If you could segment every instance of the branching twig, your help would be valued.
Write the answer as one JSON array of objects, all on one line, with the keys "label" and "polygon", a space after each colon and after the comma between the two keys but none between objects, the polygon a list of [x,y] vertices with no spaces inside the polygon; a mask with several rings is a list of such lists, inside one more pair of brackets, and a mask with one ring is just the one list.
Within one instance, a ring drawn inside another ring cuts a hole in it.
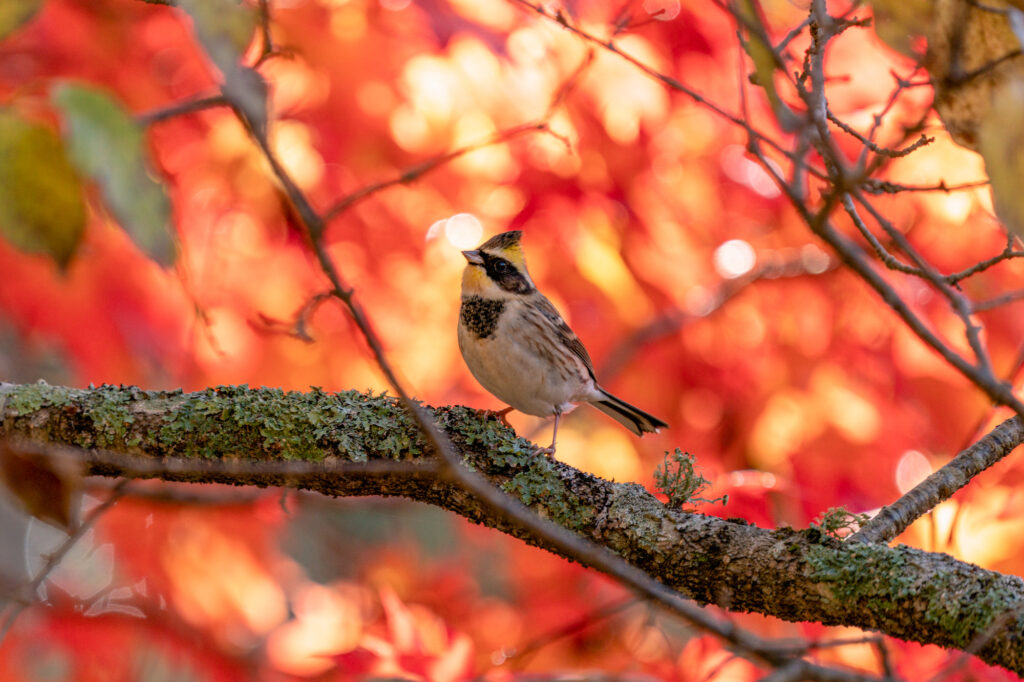
[{"label": "branching twig", "polygon": [[[685,95],[695,102],[707,108],[720,117],[740,127],[752,138],[770,147],[790,159],[792,153],[775,140],[754,128],[748,120],[733,114],[672,76],[661,72],[629,53],[622,50],[612,40],[599,37],[574,25],[562,13],[554,13],[539,4],[534,4],[527,0],[509,0],[559,25],[582,39],[585,43],[597,46],[620,57],[653,79],[662,83],[668,87]],[[825,174],[815,168],[808,168],[809,172],[816,177],[825,178]]]},{"label": "branching twig", "polygon": [[1024,257],[1024,251],[1014,249],[1016,238],[1012,233],[1008,233],[1006,246],[1000,254],[980,262],[959,272],[946,276],[946,280],[951,284],[955,284],[971,276],[987,269],[1003,261],[1017,258]]},{"label": "branching twig", "polygon": [[322,303],[333,297],[333,291],[325,291],[313,295],[303,305],[295,315],[293,321],[289,323],[270,317],[261,313],[259,316],[262,323],[266,325],[267,329],[274,332],[283,333],[309,343],[315,342],[313,338],[308,331],[308,325],[313,314]]},{"label": "branching twig", "polygon": [[827,112],[828,119],[847,134],[857,139],[863,146],[864,150],[869,150],[878,155],[890,158],[899,158],[907,156],[922,147],[935,141],[934,139],[923,135],[916,141],[908,146],[901,149],[884,148],[879,146],[866,136],[863,135],[840,119],[829,109]]},{"label": "branching twig", "polygon": [[[989,355],[981,339],[981,327],[972,320],[971,304],[961,293],[954,289],[936,269],[914,249],[905,236],[868,201],[860,193],[854,192],[853,197],[863,206],[890,237],[915,263],[923,273],[925,278],[949,301],[950,307],[963,323],[969,345],[975,356],[977,363],[977,376],[983,376],[988,386],[998,382],[993,372]],[[1005,386],[1001,384],[1000,393],[1016,400]],[[1003,404],[1009,404],[1002,399],[996,398]],[[852,210],[852,201],[847,210]],[[849,195],[844,194],[844,201]]]},{"label": "branching twig", "polygon": [[544,121],[519,125],[497,133],[485,139],[445,153],[406,169],[394,177],[386,180],[366,185],[350,193],[333,204],[324,214],[323,221],[330,222],[359,202],[385,189],[398,185],[408,184],[462,156],[481,149],[505,142],[526,133],[542,131],[555,135]]},{"label": "branching twig", "polygon": [[699,311],[688,311],[673,309],[662,313],[627,336],[609,352],[598,374],[606,379],[616,376],[641,348],[659,339],[674,334],[691,322],[708,317],[758,281],[807,276],[816,276],[835,270],[836,262],[815,246],[809,245],[821,258],[808,258],[804,253],[796,257],[779,260],[767,259],[746,275],[721,281],[706,297],[706,302]]},{"label": "branching twig", "polygon": [[[919,337],[936,350],[951,364],[994,400],[1009,407],[1024,417],[1024,406],[1007,385],[996,378],[992,372],[987,352],[980,340],[980,329],[971,319],[970,305],[965,298],[951,288],[941,275],[913,249],[902,234],[896,230],[854,189],[850,189],[851,175],[842,156],[835,148],[827,125],[824,69],[823,65],[825,45],[836,33],[836,24],[828,14],[824,0],[813,0],[811,6],[812,45],[808,50],[803,80],[811,87],[800,87],[800,93],[807,105],[809,118],[813,121],[817,136],[812,142],[825,160],[834,189],[826,194],[824,207],[813,213],[801,202],[778,174],[771,170],[762,155],[762,164],[775,179],[810,228],[838,252],[856,273],[877,291]],[[964,322],[967,338],[978,364],[972,364],[951,349],[912,312],[909,306],[878,273],[866,263],[856,247],[831,227],[827,219],[837,193],[844,199],[848,193],[865,207],[929,280],[949,301],[953,310]]]},{"label": "branching twig", "polygon": [[410,167],[391,179],[369,184],[352,192],[335,202],[324,214],[324,222],[330,222],[359,202],[378,192],[397,185],[408,184],[447,164],[456,159],[478,150],[506,142],[529,132],[544,132],[557,138],[568,146],[570,142],[549,128],[549,122],[555,112],[578,84],[580,78],[593,62],[594,52],[590,49],[580,64],[555,92],[544,115],[535,122],[518,125],[496,133],[488,138],[450,151]]}]

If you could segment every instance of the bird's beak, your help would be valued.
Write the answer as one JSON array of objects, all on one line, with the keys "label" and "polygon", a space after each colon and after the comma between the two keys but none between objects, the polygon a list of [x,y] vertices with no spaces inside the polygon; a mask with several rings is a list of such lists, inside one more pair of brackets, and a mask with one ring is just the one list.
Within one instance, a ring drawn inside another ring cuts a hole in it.
[{"label": "bird's beak", "polygon": [[462,254],[467,260],[471,265],[484,265],[484,260],[481,254],[478,250],[466,250],[461,252]]}]

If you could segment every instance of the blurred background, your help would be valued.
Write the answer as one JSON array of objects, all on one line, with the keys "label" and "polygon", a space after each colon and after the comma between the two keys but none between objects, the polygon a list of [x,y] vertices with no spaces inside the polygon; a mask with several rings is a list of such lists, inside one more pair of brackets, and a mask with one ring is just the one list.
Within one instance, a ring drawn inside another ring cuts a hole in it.
[{"label": "blurred background", "polygon": [[[671,424],[641,441],[598,412],[583,407],[561,422],[557,458],[601,477],[653,486],[653,470],[676,446],[691,453],[727,504],[703,505],[698,511],[772,527],[804,527],[832,506],[865,513],[893,500],[1005,416],[905,328],[888,307],[823,249],[747,150],[744,130],[607,51],[595,50],[557,24],[505,0],[273,0],[269,5],[275,53],[257,68],[269,83],[272,149],[300,187],[324,213],[344,196],[442,154],[535,122],[550,130],[517,133],[370,195],[330,221],[325,242],[410,390],[427,403],[501,409],[464,368],[455,337],[462,255],[495,232],[520,228],[531,274],[587,345],[605,387]],[[27,609],[0,644],[0,675],[5,679],[153,680],[348,679],[370,674],[436,680],[602,671],[629,679],[748,680],[759,672],[712,641],[651,609],[603,577],[439,510],[402,500],[333,500],[306,494],[150,483],[109,509],[39,589],[50,606]],[[306,310],[307,342],[292,333],[300,312],[327,284],[256,147],[231,110],[212,108],[155,122],[145,129],[151,162],[170,199],[179,250],[175,264],[164,268],[134,244],[90,188],[86,231],[66,269],[0,239],[0,380],[76,385],[109,383],[191,391],[222,384],[381,391],[387,388],[355,326],[333,301]],[[131,0],[45,0],[31,18],[0,40],[0,106],[59,131],[64,124],[49,95],[60,82],[96,85],[137,115],[216,91],[217,77],[182,10]],[[780,140],[769,107],[750,85],[733,18],[708,2],[597,0],[563,5],[577,26],[603,37],[619,24],[618,47]],[[899,541],[1009,573],[1024,574],[1016,542],[1024,528],[1018,452],[911,527]],[[1006,243],[986,186],[961,191],[901,194],[880,202],[887,214],[940,269],[957,270],[1001,252]],[[857,129],[866,129],[915,62],[886,48],[870,29],[855,29],[835,41],[827,62],[832,110]],[[917,186],[985,180],[981,157],[952,143],[936,117],[926,128],[934,143],[890,164],[881,177]],[[26,583],[65,535],[22,514],[9,498],[0,510],[0,585]],[[1015,376],[1024,321],[1013,303],[980,315],[997,374]],[[911,679],[939,670],[950,660],[946,651],[887,640],[889,663]],[[917,279],[894,284],[951,342],[963,345],[954,315]],[[830,640],[864,633],[734,614],[735,622],[768,635]],[[908,89],[890,109],[879,132],[883,141],[926,113],[931,90]],[[996,295],[1021,278],[1023,264],[1013,260],[963,284],[974,296]],[[820,658],[880,671],[879,649],[867,643],[821,649]],[[763,2],[768,24],[782,36],[806,19],[805,3]],[[516,431],[546,444],[551,423],[512,413]],[[1011,679],[1007,674],[972,661],[949,679]],[[112,484],[96,480],[83,502],[85,511],[105,499]],[[791,44],[795,54],[807,46],[806,32]]]}]

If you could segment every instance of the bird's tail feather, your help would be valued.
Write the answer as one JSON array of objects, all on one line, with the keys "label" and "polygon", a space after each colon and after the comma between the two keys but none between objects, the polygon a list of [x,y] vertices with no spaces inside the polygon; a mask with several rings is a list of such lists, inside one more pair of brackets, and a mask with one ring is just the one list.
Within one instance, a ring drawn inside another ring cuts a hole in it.
[{"label": "bird's tail feather", "polygon": [[644,432],[656,433],[659,429],[669,426],[664,422],[599,388],[602,397],[590,402],[592,406],[616,420],[638,436],[642,436]]}]

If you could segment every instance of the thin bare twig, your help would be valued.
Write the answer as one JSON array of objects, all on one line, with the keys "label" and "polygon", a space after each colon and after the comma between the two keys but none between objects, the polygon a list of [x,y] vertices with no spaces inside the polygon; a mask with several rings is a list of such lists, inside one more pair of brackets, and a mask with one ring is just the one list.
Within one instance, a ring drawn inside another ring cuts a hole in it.
[{"label": "thin bare twig", "polygon": [[890,505],[884,507],[858,531],[847,538],[846,542],[886,542],[894,538],[915,520],[926,513],[972,480],[974,476],[995,464],[1024,442],[1024,424],[1018,416],[1005,421],[976,443],[958,454],[949,462]]},{"label": "thin bare twig", "polygon": [[665,311],[624,338],[608,353],[598,373],[605,381],[617,375],[641,348],[659,339],[676,333],[691,322],[708,317],[752,285],[760,281],[807,276],[817,276],[835,270],[837,263],[816,246],[807,245],[823,258],[809,256],[805,253],[792,258],[766,259],[750,272],[740,277],[724,280],[717,284],[706,297],[706,301],[698,311],[685,311],[677,308]]},{"label": "thin bare twig", "polygon": [[[581,38],[586,43],[596,46],[620,57],[651,78],[685,95],[695,102],[704,106],[717,115],[741,128],[751,137],[789,158],[792,153],[771,137],[757,130],[745,119],[730,112],[672,76],[661,72],[645,63],[631,54],[620,49],[613,40],[599,37],[572,24],[563,13],[550,11],[541,5],[532,3],[528,0],[509,0],[531,11],[546,19],[554,22]],[[808,168],[811,174],[823,179],[828,177],[817,168]]]},{"label": "thin bare twig", "polygon": [[796,659],[777,669],[772,673],[761,678],[761,682],[851,682],[857,680],[878,680],[875,676],[864,675],[853,671],[841,670],[817,666],[802,659]]},{"label": "thin bare twig", "polygon": [[540,650],[563,638],[573,635],[611,618],[628,608],[638,603],[635,597],[630,596],[615,601],[593,610],[574,620],[535,637],[521,647],[499,652],[503,656],[502,665],[508,664],[513,668],[518,669],[525,665],[532,656]]},{"label": "thin bare twig", "polygon": [[254,66],[257,67],[278,53],[273,43],[270,28],[271,20],[269,0],[258,0],[258,11],[260,38],[261,41],[260,54]]},{"label": "thin bare twig", "polygon": [[876,178],[865,178],[860,186],[865,193],[874,194],[896,194],[906,192],[938,192],[949,193],[959,191],[971,190],[986,187],[990,184],[988,180],[984,180],[947,185],[944,180],[932,185],[909,185]]},{"label": "thin bare twig", "polygon": [[[949,302],[951,308],[964,325],[967,340],[977,362],[977,374],[984,377],[987,384],[998,383],[991,366],[991,360],[981,338],[981,326],[975,323],[972,317],[971,305],[967,298],[951,286],[935,268],[914,249],[902,232],[898,230],[859,192],[853,191],[853,198],[871,214],[874,219],[900,248],[905,253],[911,258],[927,279]],[[1004,384],[1002,392],[1012,398],[1012,392],[1007,390]],[[847,209],[852,210],[852,201]],[[844,200],[850,195],[844,194]]]},{"label": "thin bare twig", "polygon": [[900,149],[895,149],[880,147],[868,137],[860,133],[840,119],[828,109],[827,114],[829,120],[847,134],[855,138],[863,145],[863,149],[872,151],[876,154],[890,158],[902,158],[933,142],[935,138],[930,138],[922,134],[920,138],[908,146]]},{"label": "thin bare twig", "polygon": [[527,133],[536,132],[544,132],[555,137],[568,146],[569,141],[550,129],[549,122],[553,115],[575,88],[583,74],[593,62],[594,56],[593,50],[588,50],[587,54],[577,67],[555,92],[544,115],[536,121],[515,126],[498,132],[487,138],[444,153],[410,167],[390,179],[369,184],[358,189],[341,198],[325,211],[322,221],[329,223],[361,201],[385,189],[398,185],[409,184],[456,159],[481,149],[503,143]]},{"label": "thin bare twig", "polygon": [[946,276],[946,280],[951,284],[955,284],[973,275],[988,269],[997,264],[1006,260],[1024,257],[1024,251],[1014,249],[1016,238],[1012,233],[1008,233],[1006,246],[1000,254],[980,262],[959,272]]},{"label": "thin bare twig", "polygon": [[261,313],[258,317],[268,330],[297,338],[307,343],[313,343],[315,339],[308,333],[308,325],[313,314],[322,303],[333,297],[333,291],[324,291],[311,296],[302,306],[294,316],[294,320],[289,323],[268,316]]},{"label": "thin bare twig", "polygon": [[874,234],[857,211],[849,195],[843,195],[842,201],[845,208],[854,225],[860,233],[872,248],[879,259],[887,268],[904,273],[924,277],[924,273],[918,267],[907,264],[894,257]]},{"label": "thin bare twig", "polygon": [[406,169],[390,179],[366,185],[350,193],[336,202],[324,213],[323,222],[330,222],[363,200],[385,189],[398,185],[408,184],[466,154],[507,141],[527,133],[543,131],[553,134],[545,121],[523,124],[499,132],[487,138],[440,155]]},{"label": "thin bare twig", "polygon": [[164,107],[141,113],[136,115],[136,121],[143,126],[151,125],[177,116],[198,112],[205,109],[228,106],[228,100],[221,94],[202,96]]},{"label": "thin bare twig", "polygon": [[972,312],[982,312],[994,309],[1013,302],[1024,300],[1024,289],[1019,289],[992,298],[974,302],[971,308]]}]

